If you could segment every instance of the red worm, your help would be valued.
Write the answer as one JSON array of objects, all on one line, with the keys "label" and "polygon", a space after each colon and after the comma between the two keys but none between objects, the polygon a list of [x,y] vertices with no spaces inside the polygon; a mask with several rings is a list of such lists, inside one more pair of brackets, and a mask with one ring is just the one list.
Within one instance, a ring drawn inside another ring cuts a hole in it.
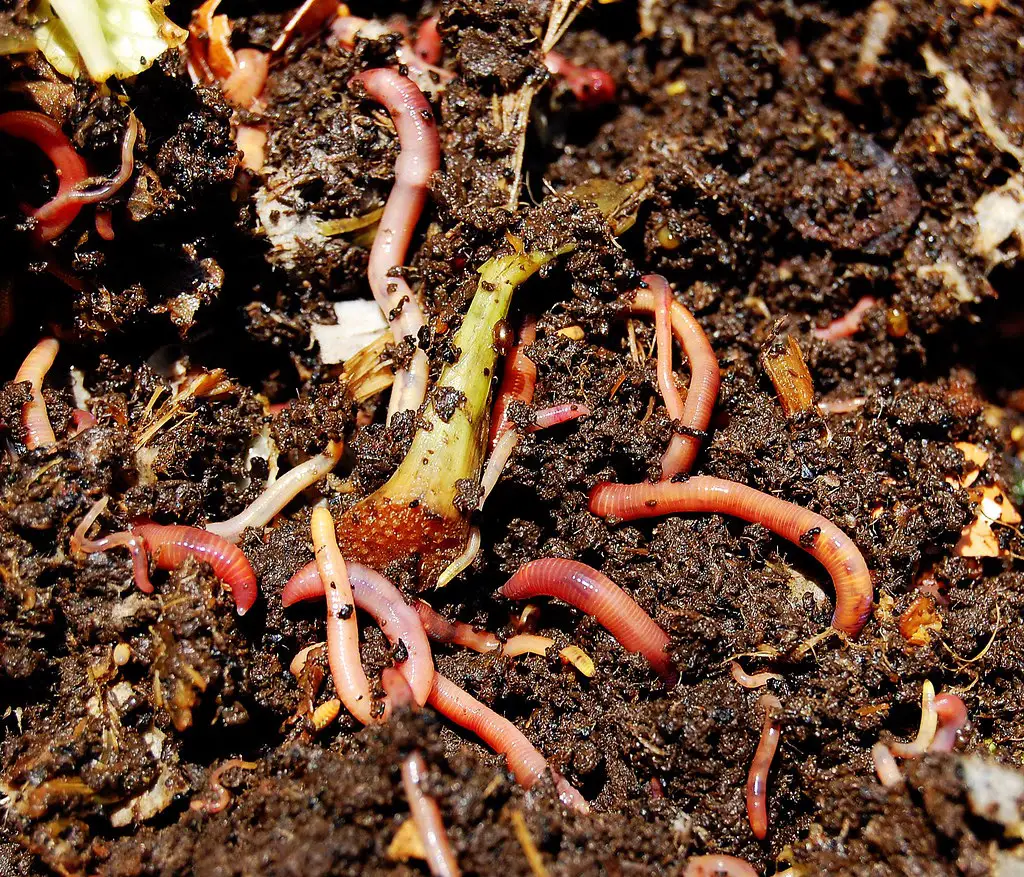
[{"label": "red worm", "polygon": [[536,319],[532,316],[527,316],[521,328],[518,343],[508,355],[505,362],[502,380],[492,411],[490,434],[490,448],[492,452],[503,434],[514,427],[509,415],[509,407],[514,400],[528,405],[532,402],[537,378],[537,370],[535,364],[526,356],[525,349],[536,341]]},{"label": "red worm", "polygon": [[239,615],[243,615],[254,605],[258,592],[256,576],[247,558],[237,546],[206,530],[182,525],[161,525],[150,522],[138,522],[131,526],[132,534],[140,538],[157,568],[165,570],[177,569],[189,555],[209,564],[217,576],[231,589]]},{"label": "red worm", "polygon": [[746,803],[749,823],[755,836],[759,839],[766,838],[768,823],[767,798],[767,781],[772,762],[780,740],[781,728],[777,720],[777,713],[781,708],[781,703],[775,695],[765,694],[759,698],[759,705],[764,709],[764,720],[761,736],[749,771],[746,789]]},{"label": "red worm", "polygon": [[[404,34],[396,49],[396,57],[399,64],[406,66],[421,88],[432,93],[436,91],[437,83],[445,83],[454,78],[454,74],[425,60],[409,46]],[[331,26],[332,33],[341,45],[349,49],[353,48],[357,37],[376,39],[389,34],[400,32],[376,20],[368,20],[353,16],[338,16]]]},{"label": "red worm", "polygon": [[410,709],[420,706],[416,702],[411,686],[407,680],[397,668],[388,666],[382,669],[380,679],[385,695],[393,710],[401,708]]},{"label": "red worm", "polygon": [[22,421],[26,434],[26,447],[31,450],[54,444],[56,440],[48,415],[42,392],[42,384],[57,355],[59,348],[58,340],[51,338],[44,338],[30,352],[19,368],[14,379],[15,383],[28,382],[31,386],[31,398],[22,407]]},{"label": "red worm", "polygon": [[533,432],[549,428],[581,417],[588,416],[592,413],[590,407],[581,403],[561,403],[538,411],[535,415],[535,422],[528,431]]},{"label": "red worm", "polygon": [[821,340],[832,341],[850,337],[858,331],[863,318],[869,310],[878,303],[873,297],[864,296],[844,315],[834,320],[823,328],[817,328],[813,330],[814,336]]},{"label": "red worm", "polygon": [[425,761],[419,752],[414,751],[405,758],[401,769],[403,786],[413,819],[423,846],[428,867],[433,877],[457,877],[461,873],[450,845],[439,808],[434,798],[426,793],[423,788],[427,772]]},{"label": "red worm", "polygon": [[716,854],[691,857],[688,861],[683,877],[757,877],[757,872],[748,862],[733,856]]},{"label": "red worm", "polygon": [[501,648],[501,643],[494,634],[486,631],[478,630],[463,622],[450,622],[439,614],[423,600],[417,600],[413,605],[419,616],[428,637],[436,642],[459,645],[481,653],[494,652]]},{"label": "red worm", "polygon": [[94,428],[98,422],[96,417],[90,412],[83,409],[77,408],[72,411],[72,426],[70,436],[74,437],[89,429]]},{"label": "red worm", "polygon": [[709,476],[696,476],[682,482],[663,482],[656,484],[617,485],[606,482],[598,485],[590,492],[590,511],[602,517],[626,520],[670,514],[710,512],[734,516],[753,523],[759,523],[804,549],[822,563],[832,577],[836,592],[836,605],[832,621],[832,626],[852,637],[857,637],[871,612],[873,595],[871,576],[863,557],[851,539],[824,517],[796,505],[734,482]]},{"label": "red worm", "polygon": [[750,674],[746,673],[738,662],[732,660],[731,665],[731,672],[733,677],[736,682],[745,688],[750,689],[754,689],[764,687],[771,679],[783,679],[781,675],[769,672],[763,672],[755,674]]},{"label": "red worm", "polygon": [[225,772],[232,769],[249,770],[257,769],[258,765],[253,762],[248,762],[241,759],[230,759],[222,764],[210,774],[209,783],[210,790],[215,794],[213,801],[205,801],[197,799],[190,802],[190,809],[195,812],[201,812],[212,815],[222,812],[229,805],[231,798],[231,793],[221,784],[221,778]]},{"label": "red worm", "polygon": [[553,75],[562,79],[574,94],[581,106],[591,110],[616,99],[616,85],[610,74],[597,68],[587,68],[577,65],[555,51],[550,51],[545,57],[545,65]]},{"label": "red worm", "polygon": [[235,106],[244,109],[249,109],[261,94],[267,81],[269,69],[269,55],[257,49],[244,48],[234,52],[237,66],[222,83],[222,88],[225,98]]},{"label": "red worm", "polygon": [[[673,297],[669,301],[670,318],[673,333],[690,361],[691,382],[678,419],[684,433],[675,435],[663,459],[663,479],[692,468],[709,424],[720,384],[720,367],[706,335],[698,322],[684,305]],[[643,278],[644,285],[637,289],[630,310],[657,315],[659,302],[663,302],[668,283],[661,275],[648,275]]]},{"label": "red worm", "polygon": [[438,29],[439,16],[435,14],[423,20],[417,30],[415,45],[415,52],[422,60],[432,65],[440,64],[443,55],[440,35]]},{"label": "red worm", "polygon": [[[432,706],[453,722],[477,735],[493,750],[505,756],[509,767],[521,786],[530,790],[548,771],[547,761],[522,733],[509,721],[488,708],[441,674],[435,673],[429,701]],[[589,812],[589,806],[577,790],[558,774],[552,770],[560,800],[567,806],[584,813]]]},{"label": "red worm", "polygon": [[929,748],[933,752],[951,752],[956,742],[957,735],[967,722],[968,718],[967,708],[962,699],[956,695],[948,693],[942,693],[935,696],[934,703],[934,708],[938,716],[939,728]]},{"label": "red worm", "polygon": [[[34,232],[36,239],[42,242],[53,240],[65,231],[76,218],[82,207],[82,203],[65,198],[88,177],[88,169],[86,163],[76,151],[58,123],[41,113],[29,111],[14,111],[0,114],[0,131],[13,137],[31,142],[42,150],[55,167],[59,180],[57,196],[38,210],[42,210],[57,202],[61,205],[38,223]],[[37,211],[29,207],[23,207],[29,215],[35,215]]]},{"label": "red worm", "polygon": [[[408,605],[396,587],[384,576],[356,562],[347,562],[346,566],[356,607],[372,616],[395,648],[406,651],[407,658],[398,664],[399,671],[412,687],[416,701],[421,706],[426,703],[432,682],[434,670],[432,655],[421,615]],[[316,563],[312,562],[299,570],[288,582],[282,592],[282,603],[286,608],[299,601],[324,598],[325,592]],[[385,706],[385,713],[390,714],[390,707]]]},{"label": "red worm", "polygon": [[499,594],[511,600],[529,599],[541,595],[556,597],[594,617],[629,651],[642,654],[664,680],[673,680],[675,670],[666,652],[669,636],[635,601],[605,575],[581,562],[560,558],[543,558],[525,564],[499,590]]},{"label": "red worm", "polygon": [[[440,165],[440,146],[434,118],[426,98],[411,80],[388,68],[377,68],[359,74],[356,78],[364,87],[369,97],[385,106],[397,131],[401,150],[395,166],[395,182],[385,206],[369,257],[368,278],[375,300],[389,323],[396,342],[409,338],[415,343],[424,324],[424,316],[419,300],[405,279],[393,272],[404,264],[414,230],[425,204],[429,180]],[[409,366],[396,370],[389,410],[389,420],[398,411],[418,408],[425,398],[429,368],[425,352],[416,346]]]}]

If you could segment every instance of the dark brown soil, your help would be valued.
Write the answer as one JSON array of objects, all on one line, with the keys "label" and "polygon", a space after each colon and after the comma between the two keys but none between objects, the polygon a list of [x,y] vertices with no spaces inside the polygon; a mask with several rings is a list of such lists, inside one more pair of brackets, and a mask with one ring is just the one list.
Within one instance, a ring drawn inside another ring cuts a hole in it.
[{"label": "dark brown soil", "polygon": [[[602,569],[668,630],[681,678],[670,689],[594,621],[554,601],[540,600],[537,632],[586,651],[598,670],[587,680],[552,652],[509,659],[437,646],[437,668],[515,724],[592,804],[588,817],[564,812],[548,782],[524,793],[496,756],[428,709],[365,729],[345,715],[317,734],[309,709],[331,697],[329,672],[314,660],[298,681],[287,670],[297,650],[325,638],[320,606],[281,607],[283,583],[310,558],[309,508],[323,497],[336,516],[388,480],[417,428],[411,415],[384,426],[387,392],[357,403],[334,365],[322,365],[310,326],[333,321],[333,302],[368,295],[366,240],[350,233],[288,251],[267,230],[271,208],[313,222],[364,215],[382,206],[394,182],[395,132],[349,82],[356,71],[393,62],[397,39],[360,40],[351,54],[322,37],[292,46],[272,72],[259,121],[271,129],[263,174],[242,170],[232,137],[233,112],[216,87],[194,87],[174,54],[112,92],[55,81],[43,64],[2,58],[3,110],[33,108],[41,93],[91,167],[114,167],[130,105],[142,125],[133,179],[113,200],[115,240],[100,239],[88,211],[54,244],[35,247],[20,203],[42,203],[53,189],[53,170],[31,146],[0,136],[0,209],[2,362],[7,377],[44,333],[63,342],[45,394],[58,444],[27,452],[20,414],[27,385],[5,383],[0,400],[0,875],[427,874],[422,861],[395,861],[387,849],[409,812],[398,773],[405,754],[420,749],[464,873],[532,873],[510,818],[520,812],[552,875],[682,874],[688,855],[725,851],[769,874],[1007,875],[1021,832],[971,808],[959,754],[906,762],[907,785],[887,792],[874,776],[871,745],[916,734],[923,682],[962,696],[971,719],[957,747],[1010,767],[1024,760],[1024,538],[997,525],[1000,557],[966,558],[955,546],[977,510],[959,481],[968,464],[955,442],[977,443],[991,455],[977,480],[1024,498],[1021,338],[1022,226],[985,253],[976,246],[977,202],[1024,171],[1024,11],[1012,3],[893,1],[894,19],[876,63],[859,63],[864,30],[881,5],[760,0],[650,1],[598,4],[580,14],[558,50],[616,78],[618,101],[588,110],[547,74],[537,46],[549,3],[445,0],[435,9],[394,3],[352,12],[411,25],[438,11],[447,67],[458,75],[435,102],[443,155],[409,273],[431,312],[425,346],[435,371],[460,355],[452,340],[485,262],[518,235],[534,248],[559,235],[585,244],[518,290],[509,323],[538,314],[536,406],[585,401],[590,417],[525,437],[480,516],[484,548],[468,572],[427,598],[444,615],[511,636],[522,611],[493,592],[527,560],[568,556]],[[826,635],[835,598],[826,572],[764,528],[706,514],[613,525],[586,510],[595,483],[654,478],[673,427],[657,390],[651,322],[626,316],[622,297],[649,272],[665,274],[705,328],[723,371],[709,438],[693,471],[735,480],[825,514],[857,542],[873,574],[877,608],[857,641]],[[338,472],[241,545],[260,579],[260,602],[242,619],[208,566],[154,573],[155,594],[137,592],[125,551],[71,557],[68,538],[94,500],[110,496],[104,533],[140,517],[198,526],[234,515],[262,491],[270,464],[256,453],[258,436],[275,442],[282,471],[340,438],[347,448]],[[728,662],[740,655],[746,668],[774,670],[783,740],[769,780],[769,837],[759,843],[748,826],[743,789],[762,723],[758,695],[733,681]],[[616,241],[556,198],[569,185],[642,170],[653,183],[634,227]],[[787,420],[758,355],[781,332],[798,340],[824,409]],[[502,97],[537,86],[527,134],[521,204],[507,209],[508,163],[517,141],[494,122]],[[272,44],[291,4],[224,2],[237,48]],[[941,627],[919,646],[907,641],[898,622],[925,584],[936,591]],[[925,60],[929,50],[991,101],[991,122],[962,108]],[[813,334],[867,295],[878,301],[854,337],[829,343]],[[99,426],[69,438],[75,368]],[[222,813],[206,813],[212,771],[233,757],[252,762],[220,777],[232,798]],[[362,653],[371,679],[393,659],[387,640],[368,623]],[[181,375],[223,369],[212,390],[178,399]],[[413,557],[384,571],[411,591]],[[18,22],[23,4],[3,2],[0,23]],[[193,4],[178,0],[168,12],[185,24]]]}]

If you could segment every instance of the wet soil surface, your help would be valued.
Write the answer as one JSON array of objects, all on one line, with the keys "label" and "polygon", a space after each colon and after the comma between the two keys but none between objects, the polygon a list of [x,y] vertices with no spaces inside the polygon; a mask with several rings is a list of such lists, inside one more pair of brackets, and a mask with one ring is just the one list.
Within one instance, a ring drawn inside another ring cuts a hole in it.
[{"label": "wet soil surface", "polygon": [[[318,731],[311,713],[334,695],[324,657],[313,655],[297,679],[287,668],[298,650],[326,638],[321,605],[282,607],[281,587],[311,557],[309,509],[324,498],[336,517],[386,481],[403,457],[417,424],[408,414],[386,425],[387,389],[364,395],[321,355],[312,327],[335,322],[335,303],[370,296],[365,273],[374,217],[393,186],[398,140],[384,113],[349,82],[356,71],[396,61],[397,36],[358,40],[350,52],[324,34],[292,44],[272,69],[261,108],[238,114],[214,86],[194,86],[176,54],[109,92],[57,80],[41,63],[5,59],[3,110],[47,107],[94,169],[115,168],[130,105],[142,125],[131,182],[110,202],[115,239],[99,237],[89,209],[53,244],[34,245],[21,203],[42,203],[54,189],[53,168],[27,143],[0,136],[5,175],[0,192],[0,324],[6,377],[44,334],[63,344],[44,393],[57,444],[28,451],[21,416],[28,385],[6,382],[0,395],[0,875],[424,874],[427,866],[391,847],[409,812],[398,772],[405,755],[419,749],[460,865],[466,873],[534,875],[516,826],[520,815],[550,874],[682,874],[688,856],[718,851],[746,858],[762,873],[912,875],[1014,873],[1021,822],[976,802],[962,755],[932,754],[903,763],[906,784],[887,791],[875,777],[871,746],[916,735],[924,682],[962,697],[970,717],[956,748],[1010,768],[1024,760],[1024,541],[1012,524],[995,523],[984,551],[966,549],[961,531],[978,527],[978,488],[1018,503],[1024,490],[1019,249],[1024,245],[1024,14],[1015,4],[897,0],[844,6],[783,0],[611,3],[583,10],[558,46],[565,56],[613,75],[617,99],[594,109],[546,72],[538,45],[551,12],[546,3],[450,0],[435,7],[352,8],[400,29],[437,12],[449,81],[433,99],[443,157],[406,271],[430,315],[422,338],[435,374],[460,354],[451,342],[488,257],[568,237],[581,245],[516,291],[509,324],[537,315],[535,407],[583,401],[591,415],[523,438],[481,514],[482,550],[467,572],[427,598],[442,614],[507,636],[526,628],[556,641],[546,656],[498,657],[437,645],[438,670],[515,724],[592,805],[589,816],[565,812],[547,781],[524,793],[495,754],[427,708],[366,729],[345,715]],[[722,368],[722,390],[694,473],[732,479],[826,515],[855,540],[873,574],[876,608],[857,640],[827,634],[835,596],[826,571],[763,527],[708,514],[617,525],[588,513],[587,495],[597,482],[654,479],[673,427],[657,389],[652,321],[627,313],[627,293],[650,272],[664,273],[706,332]],[[260,579],[260,601],[242,618],[209,566],[193,561],[153,575],[155,593],[137,591],[126,551],[74,555],[69,537],[96,499],[110,497],[101,532],[121,531],[137,518],[199,526],[237,514],[276,476],[333,441],[346,442],[340,468],[240,544]],[[606,572],[668,631],[679,680],[669,688],[594,621],[555,601],[537,600],[531,616],[493,593],[525,561],[569,556]],[[762,726],[761,693],[734,682],[729,661],[774,673],[782,741],[768,781],[768,838],[758,842],[748,823],[743,789]],[[632,173],[651,181],[633,227],[616,239],[558,198],[568,186]],[[790,335],[800,348],[821,406],[788,418],[760,361],[763,349]],[[270,46],[290,13],[287,3],[225,3],[236,48]],[[232,135],[240,121],[269,130],[262,172],[243,169]],[[815,333],[869,295],[875,302],[851,337],[827,341]],[[394,656],[379,628],[363,626],[363,659],[371,680]],[[521,141],[506,111],[522,91],[536,91]],[[409,592],[416,586],[414,557],[383,570]],[[589,679],[557,655],[572,644],[596,666]],[[523,143],[523,197],[508,199],[515,155]],[[98,424],[73,436],[74,408],[88,407]],[[988,455],[980,470],[963,453],[971,444]],[[186,24],[192,7],[176,1],[168,12]],[[15,22],[24,10],[7,2],[0,19]],[[329,235],[325,222],[366,219]]]}]

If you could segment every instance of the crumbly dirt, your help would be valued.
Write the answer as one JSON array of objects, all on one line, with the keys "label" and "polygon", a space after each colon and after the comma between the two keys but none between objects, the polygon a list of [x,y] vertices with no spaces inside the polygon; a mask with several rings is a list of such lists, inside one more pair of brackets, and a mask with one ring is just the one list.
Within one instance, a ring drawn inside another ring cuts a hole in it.
[{"label": "crumbly dirt", "polygon": [[[443,159],[404,273],[424,299],[432,376],[461,355],[453,340],[486,259],[512,248],[580,244],[516,292],[508,325],[537,315],[535,405],[512,407],[521,427],[548,404],[585,402],[590,416],[523,437],[483,512],[472,512],[483,546],[469,570],[426,599],[443,614],[508,637],[524,628],[555,639],[556,649],[510,659],[437,645],[437,669],[516,725],[592,805],[587,817],[563,811],[549,781],[522,791],[498,757],[428,707],[367,729],[345,714],[317,732],[311,711],[334,695],[326,662],[314,654],[298,679],[287,670],[298,649],[325,639],[321,605],[281,606],[284,582],[311,558],[309,510],[322,499],[337,517],[386,482],[419,426],[412,414],[386,422],[387,390],[362,398],[335,363],[323,364],[310,326],[335,322],[334,304],[370,295],[365,272],[375,224],[324,235],[323,224],[373,214],[392,191],[398,144],[391,121],[350,80],[361,69],[396,63],[397,35],[359,40],[349,53],[324,34],[292,44],[272,68],[262,107],[239,115],[214,85],[194,86],[176,54],[108,91],[61,80],[36,57],[1,57],[2,110],[45,109],[98,174],[114,169],[131,108],[141,124],[133,177],[109,202],[115,239],[99,237],[90,206],[57,242],[36,246],[22,204],[41,204],[56,190],[53,169],[34,146],[1,135],[0,231],[0,355],[7,378],[44,333],[63,345],[44,393],[57,444],[28,451],[21,416],[28,385],[7,381],[0,403],[0,875],[427,874],[423,861],[396,859],[388,847],[409,813],[398,770],[408,752],[419,750],[463,872],[534,876],[513,825],[520,814],[551,875],[683,874],[687,856],[716,851],[744,857],[763,874],[980,875],[1007,871],[1019,834],[969,806],[960,756],[935,754],[903,763],[906,784],[887,791],[875,776],[870,747],[917,733],[923,682],[962,696],[971,718],[956,747],[1013,768],[1024,761],[1024,540],[1013,527],[996,525],[997,557],[963,557],[961,531],[976,520],[961,442],[990,454],[975,483],[1024,500],[1024,385],[1019,366],[1023,230],[979,246],[978,201],[1021,178],[1024,149],[1024,15],[1015,4],[886,0],[843,7],[785,0],[607,3],[582,11],[558,47],[565,56],[613,75],[617,101],[586,108],[545,68],[538,44],[551,10],[546,0],[448,0],[353,9],[402,28],[437,12],[446,68],[456,74],[434,101]],[[597,482],[655,480],[673,427],[658,391],[652,322],[627,313],[628,291],[653,272],[665,274],[706,332],[722,368],[722,390],[694,472],[734,480],[825,514],[854,539],[871,569],[877,606],[857,641],[827,634],[835,597],[825,570],[763,527],[708,514],[614,524],[588,513],[587,494]],[[153,571],[154,594],[137,591],[126,551],[73,555],[70,534],[95,501],[109,496],[99,532],[124,531],[136,518],[198,526],[233,516],[259,495],[268,480],[335,441],[346,443],[340,467],[240,543],[259,579],[260,600],[243,618],[209,566],[190,560],[175,571]],[[572,557],[606,572],[667,630],[680,680],[669,688],[595,622],[557,601],[537,600],[528,621],[494,590],[524,563],[545,556]],[[733,681],[731,659],[774,674],[782,741],[768,781],[769,836],[754,839],[743,792],[763,721],[759,695]],[[631,171],[651,180],[635,224],[618,238],[558,192],[596,178],[624,180]],[[788,420],[758,357],[766,344],[787,333],[799,343],[822,407]],[[236,47],[270,48],[290,12],[289,2],[223,3]],[[506,203],[518,141],[502,122],[502,103],[533,88],[518,207]],[[243,170],[231,133],[240,120],[269,129],[263,172]],[[814,334],[868,295],[877,302],[851,337],[829,342]],[[363,663],[373,681],[394,656],[379,628],[363,624]],[[899,619],[925,593],[940,623],[911,643]],[[864,61],[863,38],[870,21],[892,14],[880,56]],[[412,594],[418,558],[402,557],[383,571]],[[568,644],[584,650],[597,670],[587,679],[557,655]],[[2,2],[0,35],[24,25],[24,3]],[[73,436],[83,388],[97,425]],[[936,57],[966,81],[968,99],[934,68]],[[216,813],[215,769],[241,758],[219,776],[229,802]],[[176,0],[168,14],[186,24],[194,4]]]}]

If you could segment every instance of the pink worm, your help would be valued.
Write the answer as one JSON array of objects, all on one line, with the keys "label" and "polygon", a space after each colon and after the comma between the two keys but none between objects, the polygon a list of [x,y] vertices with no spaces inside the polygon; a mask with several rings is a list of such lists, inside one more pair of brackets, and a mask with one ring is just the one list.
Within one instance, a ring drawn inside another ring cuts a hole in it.
[{"label": "pink worm", "polygon": [[864,296],[844,315],[834,320],[823,328],[814,328],[813,333],[816,338],[827,341],[834,341],[852,336],[858,331],[863,318],[869,310],[877,304],[877,300],[869,296]]},{"label": "pink worm", "polygon": [[883,743],[879,742],[872,747],[871,753],[876,773],[882,785],[888,789],[896,788],[903,783],[903,776],[895,759],[887,746]]},{"label": "pink worm", "polygon": [[89,529],[106,507],[109,498],[105,497],[95,503],[76,528],[71,539],[72,552],[92,553],[103,552],[116,547],[127,547],[132,557],[136,585],[145,593],[153,593],[153,587],[149,579],[146,556],[148,550],[157,568],[165,570],[177,569],[189,554],[210,565],[216,575],[231,589],[239,615],[244,615],[254,604],[258,591],[256,577],[245,555],[234,545],[204,530],[180,525],[160,525],[146,521],[139,521],[132,525],[130,532],[113,533],[96,540],[87,539]]},{"label": "pink worm", "polygon": [[450,845],[439,808],[434,798],[426,793],[423,788],[427,770],[423,757],[419,752],[414,751],[405,758],[401,769],[403,786],[413,819],[422,843],[429,870],[434,877],[457,877],[461,873]]},{"label": "pink worm", "polygon": [[40,219],[34,233],[37,241],[44,242],[55,239],[67,229],[81,211],[81,203],[66,199],[68,195],[88,177],[88,168],[85,161],[77,152],[56,121],[40,113],[31,111],[14,111],[0,114],[0,131],[13,137],[31,142],[42,150],[55,167],[59,180],[57,196],[37,210],[27,206],[21,208],[31,216],[36,216],[40,210],[52,207],[45,219]]},{"label": "pink worm", "polygon": [[409,683],[399,670],[394,667],[384,667],[381,672],[381,686],[392,709],[412,709],[421,705],[416,703],[415,697]]},{"label": "pink worm", "polygon": [[[63,213],[67,204],[88,204],[97,203],[112,197],[128,182],[134,171],[134,150],[139,128],[137,119],[133,113],[129,120],[122,143],[119,169],[112,178],[100,180],[101,185],[90,189],[93,180],[89,179],[82,180],[66,191],[61,187],[56,198],[39,208],[35,215],[36,219],[42,222],[48,221]],[[109,219],[103,220],[97,216],[96,230],[107,240],[112,239],[112,227],[110,237],[106,237],[106,231],[109,226]]]},{"label": "pink worm", "polygon": [[243,48],[234,52],[237,65],[222,83],[223,94],[231,104],[242,109],[249,109],[263,91],[268,77],[269,67],[269,55],[259,50],[251,48]]},{"label": "pink worm", "polygon": [[805,550],[821,562],[832,577],[836,592],[836,604],[832,622],[833,627],[855,638],[863,627],[872,609],[873,591],[871,576],[863,557],[851,539],[826,518],[796,505],[734,482],[709,476],[696,476],[682,482],[663,482],[656,484],[617,485],[606,482],[598,485],[590,492],[590,512],[606,518],[612,517],[625,521],[668,514],[708,512],[731,515],[753,523],[759,523]]},{"label": "pink worm", "polygon": [[690,311],[680,302],[671,296],[667,281],[659,275],[648,275],[643,278],[643,285],[637,289],[630,310],[634,312],[653,313],[657,322],[659,307],[668,307],[672,330],[690,361],[691,379],[690,386],[678,417],[673,412],[678,400],[670,401],[673,392],[678,396],[671,373],[671,358],[663,364],[661,350],[669,351],[667,340],[663,344],[659,335],[659,386],[664,396],[667,387],[666,404],[673,419],[678,420],[685,433],[674,435],[662,461],[662,476],[664,480],[676,474],[688,472],[692,468],[709,424],[720,384],[720,369],[717,359],[705,333]]},{"label": "pink worm", "polygon": [[[384,576],[356,562],[348,562],[346,566],[356,607],[367,612],[372,616],[393,646],[403,645],[408,655],[407,659],[399,664],[399,670],[412,688],[419,706],[425,704],[430,691],[434,669],[431,650],[420,614],[409,606],[396,587]],[[299,601],[324,598],[325,591],[317,564],[313,562],[301,568],[288,582],[282,592],[282,603],[286,608]],[[385,700],[385,714],[390,715],[390,699]]]},{"label": "pink worm", "polygon": [[508,413],[511,402],[518,401],[528,405],[532,403],[537,377],[536,365],[525,355],[525,349],[536,341],[536,319],[532,316],[527,316],[520,331],[519,341],[506,358],[501,382],[492,411],[490,433],[490,449],[492,453],[501,437],[515,426]]},{"label": "pink worm", "polygon": [[257,579],[248,559],[238,547],[220,537],[199,528],[181,525],[161,525],[149,522],[142,522],[131,525],[132,534],[140,538],[158,569],[171,570],[180,566],[189,555],[209,564],[217,577],[231,589],[239,616],[243,615],[254,605],[258,592]]},{"label": "pink worm", "polygon": [[735,681],[746,689],[755,689],[763,687],[772,679],[783,679],[781,675],[769,672],[763,672],[756,674],[750,674],[746,673],[738,662],[732,660],[731,665],[731,673]]},{"label": "pink worm", "polygon": [[929,748],[931,752],[951,752],[956,742],[957,735],[967,722],[968,718],[967,708],[962,699],[956,695],[948,693],[937,694],[934,700],[934,707],[937,713],[940,726]]},{"label": "pink worm", "polygon": [[489,653],[501,649],[501,643],[494,634],[486,631],[478,630],[463,622],[450,622],[438,613],[423,600],[417,600],[414,605],[428,637],[436,642],[459,645],[481,653]]},{"label": "pink worm", "polygon": [[554,51],[549,51],[545,57],[545,65],[552,74],[563,79],[583,108],[594,109],[604,104],[612,102],[616,99],[616,86],[614,80],[606,71],[596,68],[587,68],[577,65],[562,55]]},{"label": "pink worm", "polygon": [[327,508],[319,507],[314,509],[311,521],[311,532],[317,567],[327,598],[327,636],[329,665],[338,697],[353,716],[364,724],[370,724],[374,720],[372,699],[367,678],[362,667],[353,594],[346,565],[339,548],[333,519]]},{"label": "pink worm", "polygon": [[435,14],[423,20],[418,27],[414,49],[417,55],[424,61],[432,65],[440,64],[443,55],[440,35],[438,29],[439,16]]},{"label": "pink worm", "polygon": [[[429,104],[420,89],[410,80],[391,69],[379,68],[360,73],[356,78],[366,89],[368,96],[385,106],[396,128],[400,145],[400,152],[395,167],[395,183],[385,206],[369,258],[368,277],[375,299],[389,323],[396,343],[408,338],[416,343],[424,323],[424,315],[418,299],[405,279],[394,272],[404,263],[415,226],[425,205],[430,177],[440,167],[440,147],[435,123]],[[417,346],[409,367],[397,370],[389,410],[389,421],[397,411],[419,408],[425,397],[429,368],[426,353]]]},{"label": "pink worm", "polygon": [[543,430],[581,417],[588,416],[592,413],[590,407],[581,403],[560,403],[538,411],[535,415],[535,423],[527,430],[531,432]]},{"label": "pink worm", "polygon": [[28,382],[31,386],[31,398],[22,407],[22,421],[26,434],[26,447],[31,450],[54,444],[56,440],[48,415],[42,392],[42,384],[57,355],[59,348],[58,340],[51,338],[43,338],[30,352],[19,368],[14,379],[15,383]]},{"label": "pink worm", "polygon": [[72,426],[70,436],[74,437],[87,430],[94,428],[98,422],[96,417],[89,411],[77,408],[72,411]]},{"label": "pink worm", "polygon": [[666,652],[669,636],[637,603],[609,578],[591,567],[576,561],[560,558],[544,558],[524,564],[497,592],[510,600],[528,599],[541,595],[556,597],[594,617],[629,651],[642,654],[665,681],[674,680],[675,670]]},{"label": "pink worm", "polygon": [[746,861],[733,856],[715,854],[692,857],[688,860],[684,877],[757,877],[757,871]]},{"label": "pink worm", "polygon": [[[481,703],[441,674],[435,673],[429,701],[432,706],[452,721],[477,735],[493,750],[505,756],[509,767],[522,787],[530,790],[548,771],[547,761],[522,733],[510,722]],[[582,813],[589,812],[589,806],[577,790],[558,774],[552,771],[559,797],[563,804]]]},{"label": "pink worm", "polygon": [[764,709],[764,721],[760,739],[749,771],[746,789],[746,803],[749,823],[755,836],[761,841],[766,837],[768,824],[767,797],[767,784],[770,768],[780,740],[781,728],[777,720],[776,713],[782,706],[778,698],[770,694],[764,694],[759,699],[759,705]]}]

